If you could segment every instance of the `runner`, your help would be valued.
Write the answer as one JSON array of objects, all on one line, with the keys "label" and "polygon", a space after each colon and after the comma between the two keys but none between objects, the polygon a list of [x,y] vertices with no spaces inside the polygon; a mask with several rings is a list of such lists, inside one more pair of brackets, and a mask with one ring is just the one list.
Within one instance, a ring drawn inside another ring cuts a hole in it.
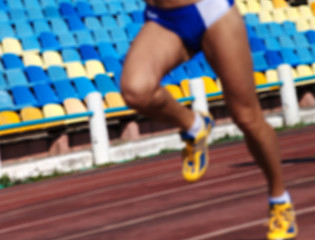
[{"label": "runner", "polygon": [[124,65],[121,82],[122,94],[127,104],[132,108],[149,117],[173,123],[182,129],[181,135],[187,146],[183,152],[183,160],[182,175],[188,181],[196,181],[204,174],[208,165],[207,138],[214,124],[212,117],[204,113],[196,113],[177,103],[165,89],[159,85],[164,75],[182,62],[188,59],[192,52],[203,51],[208,61],[214,69],[221,80],[227,105],[234,121],[243,132],[249,150],[265,174],[269,188],[270,218],[267,236],[269,240],[291,239],[297,236],[297,228],[293,208],[290,197],[284,186],[277,140],[276,135],[272,128],[266,123],[256,95],[252,62],[246,32],[243,21],[232,0],[148,0],[145,13],[146,21],[141,31],[131,46]]}]

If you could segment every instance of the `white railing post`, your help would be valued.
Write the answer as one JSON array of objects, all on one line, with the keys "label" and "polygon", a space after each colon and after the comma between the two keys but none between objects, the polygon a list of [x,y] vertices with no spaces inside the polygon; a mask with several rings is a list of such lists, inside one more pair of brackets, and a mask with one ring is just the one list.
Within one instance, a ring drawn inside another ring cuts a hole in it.
[{"label": "white railing post", "polygon": [[293,126],[300,122],[301,120],[299,109],[298,101],[295,87],[293,75],[292,70],[290,65],[286,64],[283,64],[279,66],[277,70],[280,81],[282,81],[282,85],[280,89],[280,94],[282,106],[283,111],[284,119],[286,126]]},{"label": "white railing post", "polygon": [[86,98],[87,105],[89,110],[93,112],[93,116],[90,117],[89,122],[91,142],[92,146],[92,150],[94,158],[94,162],[96,165],[110,162],[109,155],[109,139],[106,121],[104,114],[103,103],[101,94],[98,92],[91,92]]},{"label": "white railing post", "polygon": [[205,89],[203,80],[200,78],[194,78],[189,81],[190,92],[193,97],[195,98],[193,102],[192,101],[192,106],[193,110],[208,113],[209,111],[209,109],[206,97]]}]

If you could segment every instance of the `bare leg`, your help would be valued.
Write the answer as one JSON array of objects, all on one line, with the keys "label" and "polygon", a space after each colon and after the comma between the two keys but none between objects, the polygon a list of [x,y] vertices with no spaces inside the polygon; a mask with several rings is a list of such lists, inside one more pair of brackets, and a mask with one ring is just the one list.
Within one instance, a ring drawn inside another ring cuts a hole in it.
[{"label": "bare leg", "polygon": [[248,46],[246,32],[243,21],[234,6],[224,17],[207,30],[203,38],[202,46],[208,60],[214,68],[221,80],[224,89],[225,99],[233,118],[236,123],[244,133],[247,144],[250,151],[254,157],[257,163],[261,166],[268,181],[270,193],[271,196],[280,196],[284,191],[283,180],[277,142],[276,135],[272,128],[267,124],[263,116],[255,91],[255,86],[253,76],[252,64],[249,47]]},{"label": "bare leg", "polygon": [[192,126],[194,119],[194,113],[187,108],[182,106],[172,98],[172,97],[164,88],[159,85],[162,78],[166,73],[184,60],[186,56],[186,52],[182,42],[178,36],[172,32],[167,30],[154,22],[148,22],[144,26],[129,50],[123,70],[121,82],[122,93],[127,105],[143,114],[152,118],[167,121],[173,123],[178,126],[183,130],[187,130]]}]

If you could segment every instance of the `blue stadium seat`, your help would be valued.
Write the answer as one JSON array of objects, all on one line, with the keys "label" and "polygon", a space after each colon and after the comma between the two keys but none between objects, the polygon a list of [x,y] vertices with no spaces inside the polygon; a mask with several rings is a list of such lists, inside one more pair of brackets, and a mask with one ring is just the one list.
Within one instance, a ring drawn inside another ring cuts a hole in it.
[{"label": "blue stadium seat", "polygon": [[93,30],[92,33],[94,40],[95,43],[97,44],[103,42],[111,42],[111,39],[107,31],[104,31],[103,29],[99,29],[97,30]]},{"label": "blue stadium seat", "polygon": [[96,59],[100,59],[100,55],[99,54],[95,49],[93,46],[89,45],[83,45],[79,47],[79,51],[81,55],[81,57],[85,62],[85,60]]},{"label": "blue stadium seat", "polygon": [[292,37],[296,47],[298,48],[299,47],[309,47],[310,45],[306,37],[303,33],[297,33],[299,34],[292,35]]},{"label": "blue stadium seat", "polygon": [[55,1],[56,0],[41,0],[41,3],[42,7],[53,6],[51,7],[56,7],[57,5]]},{"label": "blue stadium seat", "polygon": [[279,41],[274,37],[269,37],[264,39],[265,41],[266,49],[270,50],[274,50],[277,51],[281,49],[281,47]]},{"label": "blue stadium seat", "polygon": [[147,5],[143,2],[145,1],[140,0],[138,1],[137,2],[138,6],[139,4],[140,10],[144,11],[146,6]]},{"label": "blue stadium seat", "polygon": [[269,25],[266,24],[259,24],[254,27],[256,33],[259,38],[263,38],[271,36],[271,35],[267,26]]},{"label": "blue stadium seat", "polygon": [[307,31],[305,34],[305,35],[307,38],[309,43],[311,44],[315,44],[315,31],[313,30],[309,30],[311,31]]},{"label": "blue stadium seat", "polygon": [[64,49],[61,51],[62,57],[64,62],[71,62],[76,61],[81,62],[81,58],[79,54],[76,49],[68,48],[70,49]]},{"label": "blue stadium seat", "polygon": [[192,78],[205,76],[205,74],[203,70],[200,65],[199,65],[197,61],[191,60],[184,63],[185,68],[186,66],[188,76],[190,77],[188,78]]},{"label": "blue stadium seat", "polygon": [[43,32],[51,32],[51,30],[49,26],[49,25],[46,20],[42,19],[43,20],[37,20],[33,21],[33,27],[35,31],[36,34],[39,34]]},{"label": "blue stadium seat", "polygon": [[[173,78],[172,81],[174,81],[174,84],[180,84],[181,81],[185,79],[189,79],[189,77],[187,73],[184,68],[184,65],[181,65],[177,67],[171,71],[169,75]],[[168,79],[164,80],[165,81]],[[169,78],[168,80],[170,80]]]},{"label": "blue stadium seat", "polygon": [[2,39],[6,37],[15,37],[15,33],[14,30],[10,24],[6,23],[0,23],[0,39]]},{"label": "blue stadium seat", "polygon": [[65,69],[63,67],[57,66],[51,66],[49,67],[48,67],[47,71],[49,78],[53,81],[57,81],[67,79],[67,75]]},{"label": "blue stadium seat", "polygon": [[8,23],[10,20],[8,15],[7,12],[2,9],[0,9],[0,24],[3,23]]},{"label": "blue stadium seat", "polygon": [[38,103],[36,99],[28,87],[24,86],[16,86],[12,88],[11,89],[11,90],[15,104],[20,107],[31,106],[38,106]]},{"label": "blue stadium seat", "polygon": [[252,53],[252,57],[254,66],[254,70],[259,72],[266,71],[269,67],[264,55],[266,55],[262,52],[258,52],[256,53]]},{"label": "blue stadium seat", "polygon": [[24,7],[24,6],[21,0],[7,0],[7,4],[10,9],[14,8],[17,9],[23,9]]},{"label": "blue stadium seat", "polygon": [[47,104],[54,103],[60,103],[60,101],[58,97],[57,97],[55,93],[52,89],[49,84],[45,83],[41,83],[33,86],[33,89],[36,97],[40,106],[43,106]]},{"label": "blue stadium seat", "polygon": [[89,3],[80,1],[78,2],[77,2],[76,6],[78,13],[78,14],[80,17],[84,17],[85,19],[85,17],[94,16],[94,13]]},{"label": "blue stadium seat", "polygon": [[76,31],[85,30],[85,26],[79,17],[78,17],[74,15],[75,16],[70,16],[66,19],[70,30],[72,31]]},{"label": "blue stadium seat", "polygon": [[0,90],[3,90],[7,88],[8,86],[8,85],[4,77],[2,72],[0,72]]},{"label": "blue stadium seat", "polygon": [[266,47],[262,39],[258,38],[251,38],[249,39],[250,47],[252,52],[265,51],[266,49]]},{"label": "blue stadium seat", "polygon": [[36,0],[24,0],[25,6],[27,9],[40,9],[41,7],[40,3]]},{"label": "blue stadium seat", "polygon": [[253,27],[246,24],[245,26],[246,28],[247,34],[249,38],[257,38],[257,35],[254,30]]},{"label": "blue stadium seat", "polygon": [[58,96],[61,101],[63,101],[68,98],[79,98],[79,97],[76,91],[69,80],[62,80],[60,81],[54,82],[54,86],[56,90]]},{"label": "blue stadium seat", "polygon": [[42,32],[39,36],[39,38],[41,45],[44,50],[56,50],[60,49],[60,45],[56,38],[54,34],[47,32]]},{"label": "blue stadium seat", "polygon": [[112,57],[105,57],[101,59],[103,60],[102,61],[104,65],[107,72],[114,72],[116,76],[116,73],[120,73],[122,70],[122,65],[119,60],[119,59]]},{"label": "blue stadium seat", "polygon": [[102,28],[105,29],[110,29],[117,28],[118,26],[118,25],[115,19],[111,16],[102,16],[101,19]]},{"label": "blue stadium seat", "polygon": [[278,67],[278,66],[284,62],[280,55],[278,51],[271,51],[267,50],[265,54],[265,57],[269,66],[269,68],[274,69]]},{"label": "blue stadium seat", "polygon": [[255,26],[260,24],[258,17],[256,14],[249,13],[245,15],[244,18],[245,23],[250,26]]},{"label": "blue stadium seat", "polygon": [[271,36],[276,37],[278,37],[286,34],[284,32],[283,29],[280,24],[276,23],[270,23],[269,25],[268,23],[268,28],[269,26]]},{"label": "blue stadium seat", "polygon": [[92,3],[91,1],[93,11],[96,16],[98,16],[107,15],[108,13],[108,11],[107,10],[104,2],[98,3]]},{"label": "blue stadium seat", "polygon": [[116,17],[118,25],[124,27],[129,24],[133,23],[133,22],[130,16],[124,13],[121,13],[116,16]]},{"label": "blue stadium seat", "polygon": [[75,47],[77,44],[75,39],[72,33],[70,32],[66,33],[60,34],[58,36],[58,39],[62,48]]},{"label": "blue stadium seat", "polygon": [[163,86],[164,87],[170,84],[177,84],[177,82],[173,77],[168,74],[166,75],[162,78],[162,79],[160,83],[162,87]]},{"label": "blue stadium seat", "polygon": [[46,6],[43,10],[45,15],[48,19],[53,18],[61,18],[61,16],[57,7],[55,6]]},{"label": "blue stadium seat", "polygon": [[22,38],[25,37],[33,36],[34,34],[34,32],[31,26],[28,22],[19,21],[14,24],[15,25],[15,29],[18,37]]},{"label": "blue stadium seat", "polygon": [[4,0],[0,0],[0,9],[2,10],[6,10],[8,8]]},{"label": "blue stadium seat", "polygon": [[80,77],[78,78],[73,79],[73,81],[77,90],[78,90],[79,96],[80,99],[84,99],[89,93],[97,91],[96,90],[94,86],[91,81],[87,78],[83,77]]},{"label": "blue stadium seat", "polygon": [[298,58],[299,58],[302,64],[311,64],[315,62],[315,58],[314,57],[308,48],[304,47],[301,47],[296,49]]},{"label": "blue stadium seat", "polygon": [[40,50],[40,44],[36,36],[32,35],[34,36],[24,37],[21,39],[22,45],[24,50]]},{"label": "blue stadium seat", "polygon": [[112,41],[115,42],[124,41],[128,41],[128,39],[125,29],[121,27],[116,27],[118,28],[110,29],[109,32],[110,36]]},{"label": "blue stadium seat", "polygon": [[24,9],[11,8],[9,11],[10,19],[12,21],[23,21],[27,20],[27,17],[25,12]]},{"label": "blue stadium seat", "polygon": [[284,48],[280,50],[280,53],[285,63],[286,63],[292,66],[296,66],[301,64],[301,62],[297,55],[295,53],[293,49],[285,48]]},{"label": "blue stadium seat", "polygon": [[8,92],[1,90],[0,91],[0,111],[9,110],[10,110],[14,108],[14,104],[12,98]]},{"label": "blue stadium seat", "polygon": [[137,6],[137,2],[135,1],[123,1],[122,4],[125,11],[129,13],[129,12],[136,11],[140,10],[138,4]]},{"label": "blue stadium seat", "polygon": [[71,3],[62,2],[59,6],[59,10],[61,14],[63,17],[76,16],[77,14],[74,8]]},{"label": "blue stadium seat", "polygon": [[295,23],[287,21],[286,21],[282,23],[282,26],[286,35],[291,35],[289,36],[296,34],[297,32],[296,26]]},{"label": "blue stadium seat", "polygon": [[60,18],[50,19],[51,26],[53,33],[57,34],[61,34],[69,32],[69,30],[67,24],[65,23],[63,19]]},{"label": "blue stadium seat", "polygon": [[218,78],[217,77],[216,73],[214,71],[206,60],[204,54],[201,52],[197,54],[193,57],[194,60],[198,62],[199,66],[200,65],[204,72],[206,76],[208,76],[214,79]]},{"label": "blue stadium seat", "polygon": [[121,2],[117,1],[118,2],[114,1],[116,2],[107,2],[106,5],[108,10],[111,15],[116,15],[116,14],[124,12],[124,10],[122,6]]},{"label": "blue stadium seat", "polygon": [[94,44],[94,40],[90,31],[85,30],[83,31],[76,31],[74,34],[75,37],[77,41],[78,46],[79,45],[88,44],[92,45]]},{"label": "blue stadium seat", "polygon": [[[88,17],[86,18],[85,18],[84,22],[86,27],[88,28],[86,29],[93,30],[98,30],[102,28],[102,27],[99,21],[96,17]],[[104,31],[103,29],[102,31]]]},{"label": "blue stadium seat", "polygon": [[37,66],[29,66],[25,68],[25,72],[27,77],[29,81],[29,82],[33,83],[44,82],[50,82],[50,80],[42,68]]},{"label": "blue stadium seat", "polygon": [[280,36],[279,39],[280,44],[282,48],[289,48],[294,49],[296,47],[294,42],[290,36],[286,35],[284,36]]},{"label": "blue stadium seat", "polygon": [[120,57],[118,53],[114,48],[111,43],[103,42],[102,42],[97,45],[99,52],[102,58],[103,57],[111,57],[118,58]]},{"label": "blue stadium seat", "polygon": [[126,26],[126,30],[128,37],[129,41],[133,41],[140,31],[142,27],[142,25],[137,23],[132,23],[134,24],[129,24]]},{"label": "blue stadium seat", "polygon": [[31,20],[29,21],[40,19],[44,19],[45,17],[41,9],[34,9],[32,8],[27,10],[28,20]]},{"label": "blue stadium seat", "polygon": [[1,72],[4,71],[4,68],[1,61],[0,62],[0,70]]},{"label": "blue stadium seat", "polygon": [[10,69],[5,72],[5,73],[8,83],[10,87],[18,86],[22,85],[23,86],[27,86],[29,84],[25,75],[22,69]]},{"label": "blue stadium seat", "polygon": [[125,58],[124,57],[127,53],[130,47],[130,45],[128,41],[120,41],[115,43],[118,54],[122,55],[121,56],[121,57]]},{"label": "blue stadium seat", "polygon": [[133,11],[131,14],[132,19],[133,17],[134,22],[142,24],[145,22],[144,13],[143,11]]},{"label": "blue stadium seat", "polygon": [[100,74],[96,75],[94,80],[96,85],[97,90],[104,96],[106,94],[110,92],[119,92],[119,90],[117,86],[114,83],[107,75],[103,74]]},{"label": "blue stadium seat", "polygon": [[18,56],[14,54],[9,54],[9,53],[7,54],[3,54],[2,57],[2,61],[5,68],[6,69],[23,68],[24,68],[24,65],[22,61]]}]

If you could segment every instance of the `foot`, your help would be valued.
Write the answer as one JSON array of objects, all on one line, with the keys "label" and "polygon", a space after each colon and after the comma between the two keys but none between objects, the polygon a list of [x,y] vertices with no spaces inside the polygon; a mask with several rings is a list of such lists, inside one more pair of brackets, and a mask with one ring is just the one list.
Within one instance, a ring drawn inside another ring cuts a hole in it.
[{"label": "foot", "polygon": [[204,174],[208,166],[209,158],[207,152],[207,140],[212,128],[214,127],[214,121],[211,115],[209,114],[200,113],[203,121],[202,126],[196,137],[191,136],[186,133],[181,134],[182,139],[186,142],[186,146],[183,152],[183,159],[182,174],[185,180],[189,182],[194,182],[201,178]]},{"label": "foot", "polygon": [[267,239],[270,240],[289,240],[294,239],[297,235],[298,230],[297,228],[294,210],[292,204],[290,203],[283,203],[281,204],[274,204],[270,205],[270,212],[269,227],[269,231],[267,234]]}]

